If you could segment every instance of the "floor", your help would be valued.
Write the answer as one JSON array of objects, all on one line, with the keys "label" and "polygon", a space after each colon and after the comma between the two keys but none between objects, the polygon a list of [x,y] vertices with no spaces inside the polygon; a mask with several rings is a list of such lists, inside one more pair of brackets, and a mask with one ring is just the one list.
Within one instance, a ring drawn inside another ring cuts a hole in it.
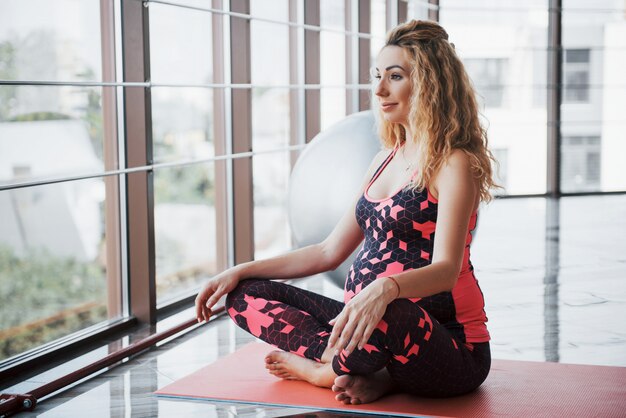
[{"label": "floor", "polygon": [[[478,229],[472,245],[472,260],[485,297],[493,358],[601,365],[626,366],[626,324],[623,320],[626,306],[626,195],[565,197],[559,201],[541,198],[505,199],[494,201],[480,211]],[[253,405],[165,400],[154,397],[153,391],[202,367],[254,340],[252,336],[237,328],[226,315],[207,324],[197,327],[180,337],[172,339],[120,365],[42,401],[34,412],[18,416],[65,417],[95,417],[245,416],[268,417],[293,415],[320,416],[340,415],[293,408],[262,407]],[[99,349],[13,387],[2,388],[0,392],[25,392],[68,370],[97,359],[107,352],[128,344],[131,339],[143,337],[140,333],[129,338],[110,342]],[[341,290],[322,276],[297,281],[298,285],[340,299]],[[193,316],[192,310],[187,310],[159,323],[159,330],[166,329]]]}]

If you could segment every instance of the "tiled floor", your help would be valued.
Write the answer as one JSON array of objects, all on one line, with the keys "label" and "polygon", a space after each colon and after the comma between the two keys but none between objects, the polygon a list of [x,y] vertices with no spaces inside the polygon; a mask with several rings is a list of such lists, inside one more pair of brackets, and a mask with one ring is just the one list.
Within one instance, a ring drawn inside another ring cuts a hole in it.
[{"label": "tiled floor", "polygon": [[[472,246],[472,260],[485,297],[494,358],[586,364],[626,366],[626,324],[623,320],[626,308],[626,195],[571,197],[555,201],[538,198],[498,200],[481,210],[478,230]],[[163,400],[152,395],[153,391],[202,367],[255,339],[235,326],[224,316],[134,358],[119,366],[44,400],[33,413],[20,416],[66,417],[243,416],[269,417],[302,414],[314,411],[291,408],[270,408],[245,405]],[[49,380],[53,375],[99,357],[127,342],[117,341],[57,369],[0,392],[24,392]],[[299,281],[303,287],[340,299],[341,291],[322,276]],[[190,309],[159,324],[159,329],[166,329],[193,316]]]}]

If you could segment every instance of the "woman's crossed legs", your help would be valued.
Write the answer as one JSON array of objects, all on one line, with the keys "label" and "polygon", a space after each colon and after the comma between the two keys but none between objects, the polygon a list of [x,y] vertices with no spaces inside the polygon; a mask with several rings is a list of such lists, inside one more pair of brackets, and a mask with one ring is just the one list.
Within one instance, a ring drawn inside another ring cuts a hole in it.
[{"label": "woman's crossed legs", "polygon": [[475,344],[472,351],[451,337],[448,331],[417,304],[407,299],[398,299],[391,303],[378,326],[362,350],[355,350],[346,356],[344,350],[335,357],[334,350],[326,347],[333,327],[327,323],[340,313],[344,306],[342,302],[283,283],[258,279],[248,279],[239,283],[238,287],[227,296],[226,310],[236,324],[256,337],[283,350],[271,352],[266,358],[266,368],[279,378],[305,380],[318,386],[330,387],[338,393],[336,400],[354,404],[370,402],[391,391],[400,391],[425,396],[439,397],[452,396],[468,392],[478,387],[487,376],[490,366],[489,343]]}]

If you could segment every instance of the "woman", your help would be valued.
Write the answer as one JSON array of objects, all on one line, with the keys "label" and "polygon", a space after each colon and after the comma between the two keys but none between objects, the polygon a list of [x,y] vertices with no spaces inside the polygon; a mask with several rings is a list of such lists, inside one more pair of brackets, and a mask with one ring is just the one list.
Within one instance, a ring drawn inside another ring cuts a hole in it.
[{"label": "woman", "polygon": [[[209,319],[212,306],[226,293],[226,311],[240,327],[284,351],[272,351],[265,359],[268,372],[282,379],[300,379],[335,391],[337,400],[346,404],[368,403],[394,390],[423,396],[438,397],[459,395],[478,388],[490,370],[490,351],[483,297],[469,259],[469,247],[480,201],[490,201],[493,157],[487,148],[487,137],[479,122],[473,88],[445,30],[435,23],[412,20],[391,30],[376,62],[374,91],[379,103],[379,133],[385,147],[372,162],[352,205],[325,241],[277,257],[238,265],[209,280],[196,298],[197,320]],[[302,278],[336,268],[366,239],[349,272],[345,286],[344,303],[270,279]]]}]

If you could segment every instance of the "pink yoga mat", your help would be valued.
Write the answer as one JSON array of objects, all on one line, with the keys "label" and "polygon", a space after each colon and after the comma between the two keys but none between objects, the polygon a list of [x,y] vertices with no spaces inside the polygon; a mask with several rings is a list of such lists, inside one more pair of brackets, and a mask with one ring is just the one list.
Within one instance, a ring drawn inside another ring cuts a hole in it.
[{"label": "pink yoga mat", "polygon": [[369,404],[361,405],[344,405],[334,399],[335,393],[328,389],[320,388],[301,381],[288,381],[279,379],[268,373],[264,366],[264,356],[276,348],[264,343],[250,343],[233,353],[157,391],[156,395],[188,399],[218,401],[328,410],[332,411],[411,416],[515,417],[530,416],[570,417],[575,416],[626,417],[626,368],[533,362],[493,360],[490,376],[477,391],[460,397],[443,399],[430,399],[401,394],[389,395]]}]

